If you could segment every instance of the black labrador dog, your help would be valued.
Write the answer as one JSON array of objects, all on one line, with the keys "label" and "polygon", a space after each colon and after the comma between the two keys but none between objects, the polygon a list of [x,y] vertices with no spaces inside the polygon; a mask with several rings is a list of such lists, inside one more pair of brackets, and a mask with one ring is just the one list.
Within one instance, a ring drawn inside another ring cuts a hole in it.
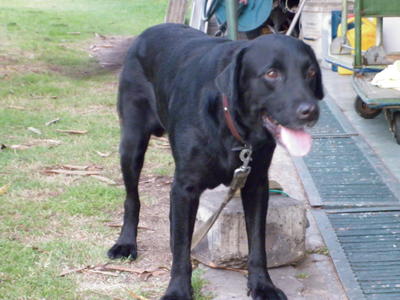
[{"label": "black labrador dog", "polygon": [[[268,204],[268,171],[276,144],[281,143],[292,155],[305,155],[309,150],[312,138],[302,129],[316,122],[319,115],[318,100],[324,98],[320,70],[312,49],[299,40],[281,35],[262,36],[252,41],[231,41],[227,39],[210,37],[201,32],[184,25],[164,24],[147,29],[135,40],[128,52],[120,78],[118,108],[122,130],[120,150],[122,172],[126,190],[124,221],[120,235],[116,243],[108,252],[109,258],[137,257],[137,230],[140,206],[138,191],[138,182],[150,135],[161,136],[164,132],[168,133],[175,164],[175,170],[171,193],[170,217],[171,247],[173,258],[170,283],[162,300],[192,300],[190,248],[199,198],[204,190],[214,188],[220,184],[229,185],[235,169],[241,165],[238,151],[232,151],[245,143],[253,149],[251,172],[241,193],[245,216],[249,247],[248,266],[248,288],[252,299],[287,299],[284,293],[274,286],[266,268],[265,229]],[[231,118],[231,122],[226,121],[226,113]]]}]

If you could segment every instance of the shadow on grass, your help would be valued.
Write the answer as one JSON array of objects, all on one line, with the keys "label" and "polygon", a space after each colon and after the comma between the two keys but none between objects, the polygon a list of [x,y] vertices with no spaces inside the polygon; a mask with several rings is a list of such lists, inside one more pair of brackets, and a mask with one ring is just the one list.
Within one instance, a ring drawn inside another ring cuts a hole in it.
[{"label": "shadow on grass", "polygon": [[71,64],[66,63],[69,59],[62,59],[63,63],[61,64],[56,64],[53,58],[49,57],[48,61],[55,63],[48,63],[47,67],[51,72],[56,73],[60,75],[74,79],[86,79],[107,74],[114,70],[112,70],[102,67],[95,59],[91,58],[87,59],[88,58],[83,58],[79,60],[74,59]]},{"label": "shadow on grass", "polygon": [[82,79],[117,71],[121,68],[127,53],[135,38],[136,37],[122,36],[104,36],[98,35],[89,49],[87,55],[84,54],[79,56],[73,55],[60,56],[58,52],[56,55],[42,58],[48,63],[48,69],[56,73],[73,78]]}]

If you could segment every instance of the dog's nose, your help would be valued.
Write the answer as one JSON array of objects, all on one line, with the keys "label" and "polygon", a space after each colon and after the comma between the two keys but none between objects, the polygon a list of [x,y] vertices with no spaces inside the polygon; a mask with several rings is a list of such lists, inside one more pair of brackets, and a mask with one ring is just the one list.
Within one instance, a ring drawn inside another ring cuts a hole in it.
[{"label": "dog's nose", "polygon": [[300,120],[309,121],[313,121],[317,115],[318,109],[317,110],[317,105],[308,103],[304,103],[300,104],[297,110],[297,116]]}]

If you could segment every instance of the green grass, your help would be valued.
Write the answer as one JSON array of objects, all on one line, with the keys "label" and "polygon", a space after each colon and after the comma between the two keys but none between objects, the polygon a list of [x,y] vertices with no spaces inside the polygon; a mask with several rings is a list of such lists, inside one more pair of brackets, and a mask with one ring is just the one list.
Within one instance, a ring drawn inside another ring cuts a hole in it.
[{"label": "green grass", "polygon": [[53,211],[72,215],[95,216],[99,216],[99,213],[106,213],[114,210],[119,207],[123,198],[123,191],[119,188],[107,186],[93,181],[85,184],[85,183],[69,188],[61,195],[53,199],[47,208]]},{"label": "green grass", "polygon": [[192,285],[194,293],[194,296],[196,300],[211,300],[212,298],[212,296],[208,293],[209,294],[204,294],[202,291],[203,286],[208,282],[202,278],[203,272],[203,271],[199,269],[197,269],[193,271],[192,278]]},{"label": "green grass", "polygon": [[[116,211],[121,211],[124,192],[121,187],[111,186],[90,177],[73,177],[46,174],[44,170],[68,164],[98,167],[102,175],[117,181],[121,178],[118,160],[119,124],[115,109],[117,85],[117,74],[103,71],[89,55],[87,51],[97,33],[105,35],[137,35],[149,26],[163,22],[167,0],[76,0],[64,1],[0,0],[0,143],[8,147],[0,151],[0,187],[10,183],[10,189],[0,197],[0,299],[111,299],[115,296],[125,298],[129,297],[124,289],[114,292],[94,293],[78,289],[83,275],[78,274],[62,277],[58,276],[63,270],[107,262],[105,255],[107,247],[117,232],[105,226],[104,222],[113,218]],[[156,175],[171,176],[174,167],[170,152],[151,147],[146,159],[150,162],[143,173]],[[87,130],[85,135],[71,135],[57,132],[57,129]],[[193,282],[197,294],[204,284],[199,274],[195,272]],[[47,144],[34,145],[44,139],[58,140],[60,145],[51,148]],[[11,145],[33,144],[27,150],[12,150]],[[50,126],[44,124],[54,118],[60,118],[59,122]],[[28,126],[41,130],[41,136],[29,131]],[[108,157],[98,156],[97,151],[113,153]],[[158,201],[152,195],[143,195],[151,202]],[[197,300],[209,299],[198,294]]]},{"label": "green grass", "polygon": [[329,256],[329,249],[326,247],[321,247],[314,250],[310,251],[308,251],[308,254],[318,254],[322,255]]},{"label": "green grass", "polygon": [[75,285],[71,279],[58,277],[57,270],[50,265],[58,264],[60,259],[62,259],[62,251],[55,252],[48,249],[39,249],[24,245],[16,241],[12,241],[5,239],[0,239],[0,257],[2,257],[2,262],[0,265],[0,299],[21,299],[25,296],[31,299],[39,299],[43,298],[50,299],[73,299],[75,296],[75,290],[70,288]]},{"label": "green grass", "polygon": [[306,273],[302,272],[304,273],[299,273],[294,276],[298,279],[306,279],[310,277],[310,275]]}]

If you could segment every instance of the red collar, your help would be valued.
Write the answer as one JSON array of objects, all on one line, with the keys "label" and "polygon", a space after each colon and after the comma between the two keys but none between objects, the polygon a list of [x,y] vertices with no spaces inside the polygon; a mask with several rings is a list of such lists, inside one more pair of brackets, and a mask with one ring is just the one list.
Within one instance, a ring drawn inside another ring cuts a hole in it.
[{"label": "red collar", "polygon": [[246,145],[246,143],[236,128],[233,120],[229,110],[229,105],[228,98],[224,93],[222,96],[223,113],[224,112],[225,119],[227,126],[229,129],[232,135],[240,142],[245,145]]}]

